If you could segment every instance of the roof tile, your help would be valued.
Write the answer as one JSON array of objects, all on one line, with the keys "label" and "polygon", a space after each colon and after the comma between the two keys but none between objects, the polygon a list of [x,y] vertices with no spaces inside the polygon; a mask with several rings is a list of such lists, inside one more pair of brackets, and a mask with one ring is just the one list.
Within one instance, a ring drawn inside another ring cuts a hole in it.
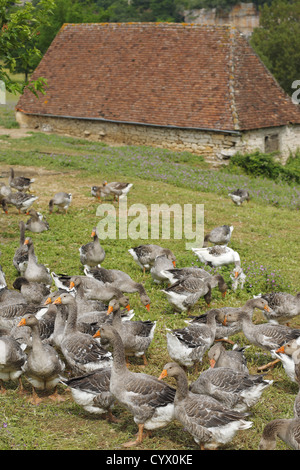
[{"label": "roof tile", "polygon": [[39,100],[26,89],[16,106],[26,113],[109,120],[150,125],[227,130],[240,130],[284,125],[290,122],[300,123],[300,110],[283,91],[256,55],[243,35],[230,26],[208,26],[177,23],[103,23],[99,24],[64,24],[35,71],[32,78],[45,77],[48,84],[46,95],[39,95]]}]

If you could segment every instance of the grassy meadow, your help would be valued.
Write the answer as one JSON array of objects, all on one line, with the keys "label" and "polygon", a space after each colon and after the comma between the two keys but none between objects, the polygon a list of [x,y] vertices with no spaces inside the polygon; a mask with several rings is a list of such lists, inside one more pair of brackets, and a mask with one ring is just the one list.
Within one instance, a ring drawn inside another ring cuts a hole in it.
[{"label": "grassy meadow", "polygon": [[[16,171],[35,178],[32,190],[39,198],[32,206],[46,217],[51,229],[38,235],[27,232],[33,239],[38,260],[56,273],[83,274],[83,268],[79,260],[79,247],[90,241],[91,230],[100,221],[96,214],[98,204],[90,193],[90,186],[100,184],[105,180],[132,182],[133,186],[128,196],[128,206],[140,203],[151,209],[151,204],[204,204],[204,233],[222,224],[232,224],[234,229],[230,246],[239,252],[247,279],[243,290],[232,291],[228,267],[218,269],[230,286],[225,298],[214,288],[211,307],[240,306],[258,293],[275,290],[296,294],[299,290],[300,265],[299,260],[299,226],[300,186],[230,173],[225,169],[211,170],[203,159],[194,155],[146,147],[121,146],[115,147],[83,139],[36,132],[22,138],[11,138],[8,133],[0,136],[0,182],[7,183],[9,167],[13,166]],[[60,385],[60,390],[66,397],[65,401],[57,405],[48,400],[35,407],[16,394],[16,383],[9,383],[7,393],[0,396],[0,450],[117,450],[136,433],[137,429],[130,413],[119,405],[115,406],[114,414],[121,420],[113,424],[87,413],[73,401],[70,394]],[[199,265],[191,250],[186,250],[186,239],[150,239],[150,222],[147,239],[106,239],[101,242],[107,254],[102,266],[124,270],[135,280],[143,283],[151,299],[151,307],[149,313],[142,305],[137,294],[130,294],[130,303],[135,312],[135,319],[148,319],[157,321],[154,339],[148,351],[148,366],[141,371],[158,376],[169,358],[165,338],[166,328],[184,328],[187,317],[185,313],[175,315],[161,290],[163,286],[154,283],[149,272],[144,275],[127,250],[141,243],[156,243],[169,248],[176,254],[178,267]],[[293,404],[298,388],[287,377],[280,363],[274,369],[267,371],[266,378],[274,380],[274,384],[264,392],[260,401],[251,411],[252,428],[238,434],[224,450],[256,450],[265,424],[275,418],[287,418],[293,416]],[[29,218],[11,206],[8,214],[0,213],[0,260],[9,288],[18,275],[11,261],[19,242],[18,222]],[[139,450],[198,450],[197,445],[179,423],[175,421],[166,427],[145,438]],[[48,201],[58,191],[72,192],[73,200],[67,215],[55,211],[50,215],[48,211]],[[257,373],[257,367],[269,362],[271,355],[251,345],[245,352],[251,373]],[[230,190],[239,187],[248,187],[252,200],[238,208],[227,195]],[[1,107],[0,112],[0,127],[6,121],[13,122],[12,115]],[[198,314],[207,310],[204,300],[200,299],[193,313]],[[241,332],[231,338],[241,345],[249,344]],[[132,359],[131,370],[140,371],[140,360]],[[198,377],[192,369],[187,372],[190,383]],[[257,310],[254,315],[254,322],[265,321]],[[278,440],[277,450],[286,450],[286,445]],[[207,369],[209,365],[206,355],[200,368]],[[291,322],[292,326],[300,327],[300,321],[297,317]],[[24,387],[30,391],[29,385],[24,378]],[[117,214],[119,204],[114,203]]]}]

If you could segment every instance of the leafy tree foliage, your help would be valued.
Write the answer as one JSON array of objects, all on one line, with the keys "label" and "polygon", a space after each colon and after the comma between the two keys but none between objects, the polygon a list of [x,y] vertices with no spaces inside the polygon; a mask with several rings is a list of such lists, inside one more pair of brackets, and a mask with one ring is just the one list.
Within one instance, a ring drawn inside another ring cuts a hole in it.
[{"label": "leafy tree foliage", "polygon": [[40,0],[35,6],[29,2],[22,7],[14,5],[15,2],[7,0],[0,0],[0,80],[4,82],[7,90],[11,92],[17,92],[21,93],[26,85],[35,95],[38,90],[42,91],[45,85],[45,81],[42,77],[29,83],[27,75],[22,83],[13,80],[9,72],[15,72],[19,66],[25,71],[29,71],[31,63],[40,58],[42,54],[37,45],[39,33],[41,26],[47,23],[49,14],[53,5],[53,0]]},{"label": "leafy tree foliage", "polygon": [[267,67],[269,69],[283,89],[289,94],[293,94],[292,86],[293,82],[300,79],[300,4],[299,0],[274,0],[271,5],[265,5],[261,8],[260,27],[255,29],[251,38],[251,44]]},{"label": "leafy tree foliage", "polygon": [[179,22],[183,21],[183,16],[181,12],[186,0],[93,0],[55,0],[55,5],[51,19],[51,23],[43,26],[40,31],[39,42],[40,49],[45,52],[61,27],[65,23],[107,22],[147,22],[160,21]]}]

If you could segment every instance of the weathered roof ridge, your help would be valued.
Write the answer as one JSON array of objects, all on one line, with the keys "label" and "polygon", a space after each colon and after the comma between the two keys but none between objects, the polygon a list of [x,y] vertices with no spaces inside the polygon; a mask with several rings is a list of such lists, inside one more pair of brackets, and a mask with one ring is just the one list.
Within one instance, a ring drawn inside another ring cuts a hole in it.
[{"label": "weathered roof ridge", "polygon": [[231,108],[233,124],[235,130],[240,130],[238,114],[236,105],[235,96],[235,66],[234,55],[236,43],[236,28],[232,27],[230,31],[230,46],[229,69],[229,85],[231,104]]},{"label": "weathered roof ridge", "polygon": [[88,28],[97,26],[101,27],[105,26],[109,27],[122,26],[130,26],[149,27],[153,28],[153,25],[157,27],[162,26],[184,28],[190,27],[202,29],[206,27],[214,29],[235,29],[237,28],[230,23],[222,24],[217,24],[213,25],[209,23],[201,23],[169,22],[160,21],[156,22],[108,22],[86,23],[64,23],[61,27],[62,30],[69,26],[75,26],[86,27]]}]

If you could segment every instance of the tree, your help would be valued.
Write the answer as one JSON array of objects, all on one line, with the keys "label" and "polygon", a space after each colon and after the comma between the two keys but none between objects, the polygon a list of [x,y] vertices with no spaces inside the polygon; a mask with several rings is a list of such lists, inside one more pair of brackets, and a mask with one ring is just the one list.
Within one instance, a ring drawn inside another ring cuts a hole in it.
[{"label": "tree", "polygon": [[[54,0],[51,17],[47,23],[41,25],[40,32],[38,39],[38,46],[42,53],[44,54],[57,34],[64,23],[85,23],[108,22],[110,17],[109,12],[103,7],[98,5],[97,2],[89,0]],[[40,58],[36,56],[34,64],[37,68]]]},{"label": "tree", "polygon": [[251,39],[251,45],[274,76],[283,89],[289,94],[293,93],[292,85],[295,80],[300,79],[300,4],[299,0],[274,0],[270,6],[264,5],[261,9],[260,26],[254,30]]},{"label": "tree", "polygon": [[[54,4],[54,0],[41,0],[34,6],[30,1],[23,6],[18,5],[8,0],[0,0],[0,80],[5,83],[6,90],[15,93],[22,93],[26,86],[35,94],[39,91],[43,91],[46,84],[45,80],[41,77],[34,81],[28,80],[28,73],[30,69],[30,65],[36,57],[41,57],[41,52],[37,46],[37,40],[41,25],[47,23]],[[14,80],[11,75],[17,70],[17,67],[21,67],[26,73],[24,80],[21,82]]]},{"label": "tree", "polygon": [[[50,22],[40,28],[40,34],[38,44],[41,51],[45,53],[50,44],[64,23],[80,23],[115,22],[133,22],[176,21],[181,22],[184,16],[180,13],[183,9],[187,0],[56,0]],[[38,59],[34,65],[38,66]]]}]

